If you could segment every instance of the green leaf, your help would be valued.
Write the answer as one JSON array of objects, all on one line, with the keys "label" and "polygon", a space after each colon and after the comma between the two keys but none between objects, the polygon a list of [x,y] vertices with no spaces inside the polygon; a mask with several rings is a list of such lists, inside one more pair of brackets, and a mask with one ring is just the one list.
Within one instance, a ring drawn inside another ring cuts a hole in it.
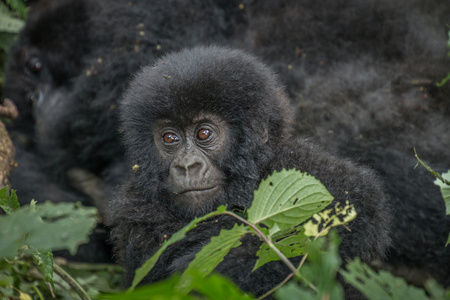
[{"label": "green leaf", "polygon": [[11,190],[11,196],[10,194],[8,186],[3,187],[5,188],[0,189],[0,207],[4,210],[6,214],[9,214],[20,207],[15,190]]},{"label": "green leaf", "polygon": [[321,300],[320,296],[312,291],[300,286],[296,283],[291,281],[279,289],[275,292],[275,298],[281,300],[293,299],[312,300]]},{"label": "green leaf", "polygon": [[309,175],[293,169],[288,171],[283,169],[281,172],[275,172],[266,179],[262,181],[254,194],[254,198],[252,206],[248,210],[248,220],[254,224],[263,223],[267,226],[270,227],[277,223],[280,230],[300,224],[325,207],[334,199],[320,181]]},{"label": "green leaf", "polygon": [[54,288],[53,278],[53,255],[51,250],[42,250],[40,251],[36,249],[31,249],[31,253],[33,258],[33,260],[43,276],[44,280],[52,285],[53,289]]},{"label": "green leaf", "polygon": [[0,32],[14,33],[16,34],[21,30],[25,23],[24,21],[14,16],[7,6],[2,3],[0,3]]},{"label": "green leaf", "polygon": [[446,214],[449,215],[450,215],[450,185],[449,185],[443,182],[446,181],[450,181],[450,171],[446,172],[448,173],[443,173],[441,176],[444,181],[439,179],[436,179],[434,183],[440,187],[442,196],[443,196],[446,207]]},{"label": "green leaf", "polygon": [[377,273],[368,266],[362,263],[358,257],[355,260],[346,265],[346,270],[339,271],[346,281],[354,287],[358,289],[362,294],[370,300],[382,300],[387,299],[398,300],[402,299],[415,300],[426,300],[428,298],[424,290],[407,284],[403,278],[396,277],[387,271],[380,271]]},{"label": "green leaf", "polygon": [[[208,299],[221,300],[227,300],[231,299],[236,300],[250,300],[254,298],[240,290],[232,281],[225,277],[219,274],[212,274],[206,278],[201,274],[194,272],[192,280],[192,289],[194,294],[199,293],[204,296]],[[200,298],[204,300],[204,297]]]},{"label": "green leaf", "polygon": [[335,231],[331,231],[327,237],[321,237],[305,246],[308,254],[307,261],[300,270],[302,276],[301,277],[305,284],[315,286],[316,292],[320,297],[319,299],[344,299],[344,296],[342,288],[336,279],[337,273],[341,266],[341,259],[339,255],[338,247],[340,242],[339,236]]},{"label": "green leaf", "polygon": [[[305,245],[309,242],[309,238],[305,236],[303,227],[300,232],[295,232],[295,234],[282,237],[274,242],[275,246],[288,258],[295,257],[306,254]],[[280,260],[280,257],[265,243],[263,243],[257,253],[258,259],[254,267],[253,271],[265,264],[272,261]]]},{"label": "green leaf", "polygon": [[161,300],[165,299],[182,300],[189,300],[198,299],[198,297],[194,297],[189,295],[184,295],[178,291],[175,287],[178,282],[178,276],[173,276],[168,279],[161,281],[151,285],[147,285],[137,288],[133,291],[129,291],[118,294],[102,294],[97,297],[97,299],[118,300],[149,300],[154,299]]},{"label": "green leaf", "polygon": [[23,1],[24,0],[6,0],[6,2],[17,15],[24,20],[26,19],[27,12],[26,7]]},{"label": "green leaf", "polygon": [[441,285],[435,281],[436,280],[431,279],[425,282],[425,289],[429,295],[431,300],[433,300],[450,299],[450,289],[445,290]]},{"label": "green leaf", "polygon": [[327,235],[330,229],[334,227],[342,225],[351,221],[356,218],[357,214],[355,210],[353,205],[350,205],[348,199],[345,206],[341,208],[340,203],[336,203],[334,208],[325,210],[314,215],[309,221],[304,224],[305,232],[305,236],[317,237]]},{"label": "green leaf", "polygon": [[195,219],[181,229],[175,233],[167,240],[163,244],[160,249],[139,268],[136,270],[134,279],[130,288],[129,287],[129,292],[135,289],[138,284],[144,279],[146,275],[150,272],[161,255],[166,248],[184,238],[189,231],[196,227],[197,224],[211,217],[222,214],[226,210],[226,206],[220,206],[217,210],[206,215]]},{"label": "green leaf", "polygon": [[35,205],[25,206],[15,210],[8,215],[0,216],[0,252],[3,257],[14,257],[17,253],[19,249],[26,245],[36,249],[46,249],[59,250],[66,249],[74,255],[79,245],[88,241],[90,233],[95,226],[97,218],[95,208],[79,207],[75,208],[73,203],[63,203],[53,204],[48,202],[42,205]]},{"label": "green leaf", "polygon": [[443,78],[441,82],[435,84],[439,87],[442,87],[446,82],[450,80],[450,73],[444,78]]},{"label": "green leaf", "polygon": [[340,267],[341,261],[338,250],[339,238],[336,232],[332,231],[327,238],[320,238],[306,245],[306,250],[308,254],[306,263],[300,269],[301,276],[299,278],[303,285],[295,284],[292,282],[275,292],[275,297],[278,299],[311,299],[316,300],[327,299],[340,300],[344,299],[344,294],[342,288],[335,278]]},{"label": "green leaf", "polygon": [[201,249],[196,255],[193,261],[189,265],[182,275],[178,287],[182,291],[187,293],[191,284],[191,278],[190,273],[194,270],[204,277],[210,274],[219,263],[223,261],[224,257],[228,254],[231,249],[241,245],[240,238],[248,232],[249,232],[249,226],[234,224],[233,228],[228,230],[224,229],[221,230],[218,236],[212,237],[210,242]]}]

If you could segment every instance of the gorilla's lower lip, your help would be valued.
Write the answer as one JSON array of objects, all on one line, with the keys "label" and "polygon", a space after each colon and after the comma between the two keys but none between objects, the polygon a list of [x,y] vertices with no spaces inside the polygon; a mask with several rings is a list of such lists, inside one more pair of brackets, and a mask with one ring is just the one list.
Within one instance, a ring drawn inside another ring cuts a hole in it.
[{"label": "gorilla's lower lip", "polygon": [[214,186],[212,187],[192,188],[183,190],[179,192],[175,192],[175,194],[180,195],[188,193],[203,192],[205,192],[210,191],[216,188],[218,186]]}]

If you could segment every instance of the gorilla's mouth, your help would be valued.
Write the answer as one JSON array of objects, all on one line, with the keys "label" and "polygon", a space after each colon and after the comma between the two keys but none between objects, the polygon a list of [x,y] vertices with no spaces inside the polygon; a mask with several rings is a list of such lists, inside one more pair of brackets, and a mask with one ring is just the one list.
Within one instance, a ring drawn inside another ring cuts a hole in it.
[{"label": "gorilla's mouth", "polygon": [[179,192],[177,192],[174,194],[180,195],[194,193],[201,193],[205,192],[212,191],[218,187],[219,186],[214,186],[212,187],[206,187],[192,188],[188,188],[183,190]]}]

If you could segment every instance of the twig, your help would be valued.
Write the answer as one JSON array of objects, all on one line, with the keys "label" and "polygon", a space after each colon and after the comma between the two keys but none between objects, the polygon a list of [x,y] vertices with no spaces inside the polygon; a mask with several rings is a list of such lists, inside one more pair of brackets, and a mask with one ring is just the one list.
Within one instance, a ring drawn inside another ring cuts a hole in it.
[{"label": "twig", "polygon": [[69,275],[69,274],[56,264],[53,264],[53,268],[55,273],[59,275],[70,287],[74,289],[76,293],[80,296],[82,300],[92,300],[89,296],[84,290],[76,281],[76,280]]},{"label": "twig", "polygon": [[445,179],[438,173],[432,170],[431,167],[430,167],[419,158],[417,154],[415,147],[414,149],[416,159],[419,161],[420,165],[421,164],[431,173],[437,178],[443,182],[444,183],[448,185],[450,185],[450,181]]},{"label": "twig", "polygon": [[247,225],[253,229],[263,240],[280,258],[287,266],[291,271],[293,273],[297,276],[300,277],[300,273],[284,254],[279,251],[278,249],[255,225],[249,222],[243,218],[231,212],[225,210],[224,214],[227,214],[234,217],[243,223]]}]

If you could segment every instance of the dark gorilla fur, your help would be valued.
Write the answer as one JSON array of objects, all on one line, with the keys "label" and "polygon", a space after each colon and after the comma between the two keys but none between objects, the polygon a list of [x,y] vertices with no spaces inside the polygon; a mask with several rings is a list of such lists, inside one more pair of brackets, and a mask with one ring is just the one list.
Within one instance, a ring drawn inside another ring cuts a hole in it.
[{"label": "dark gorilla fur", "polygon": [[[262,179],[275,170],[286,168],[296,168],[309,173],[320,179],[339,202],[349,201],[354,204],[358,214],[357,219],[349,224],[350,231],[340,230],[343,240],[340,250],[343,259],[358,256],[365,262],[383,258],[390,241],[388,230],[390,222],[390,208],[379,182],[371,171],[325,153],[316,145],[293,138],[290,134],[290,105],[281,85],[273,72],[253,57],[241,51],[212,47],[187,50],[161,58],[154,66],[144,68],[134,79],[125,95],[120,107],[123,138],[129,165],[139,165],[138,171],[131,171],[129,180],[110,203],[108,221],[112,229],[112,237],[118,259],[126,268],[126,283],[130,285],[135,269],[159,249],[161,242],[190,221],[194,214],[177,209],[176,198],[171,197],[168,184],[169,166],[158,152],[152,132],[157,120],[168,118],[180,126],[185,126],[196,116],[205,112],[223,118],[230,127],[230,136],[223,155],[212,162],[224,172],[226,185],[223,193],[203,208],[196,216],[206,213],[224,203],[230,208],[248,208],[251,204],[254,190]],[[251,274],[256,258],[255,253],[260,242],[253,238],[245,238],[243,245],[233,250],[218,267],[218,271],[230,277],[242,288],[257,295],[261,295],[286,277],[289,271],[281,262],[271,263]],[[196,253],[213,236],[218,234],[221,228],[230,228],[235,221],[228,217],[220,217],[202,223],[182,241],[168,248],[145,281],[150,282],[162,279],[177,271],[185,269]]]},{"label": "dark gorilla fur", "polygon": [[[294,124],[296,134],[318,142],[335,152],[372,166],[384,181],[394,212],[391,234],[394,243],[388,252],[388,260],[381,265],[417,284],[421,284],[430,276],[450,286],[450,249],[445,245],[450,229],[450,218],[445,215],[445,208],[439,188],[433,182],[434,178],[421,165],[415,169],[414,146],[421,158],[426,160],[436,171],[443,172],[450,168],[449,146],[450,142],[450,83],[439,88],[434,85],[448,74],[450,66],[446,48],[448,27],[450,20],[450,5],[448,1],[329,1],[325,10],[318,1],[297,1],[285,0],[274,3],[254,4],[249,17],[248,31],[254,36],[252,51],[269,61],[275,61],[274,65],[294,97],[297,108]],[[264,11],[270,8],[273,13],[269,15]]]},{"label": "dark gorilla fur", "polygon": [[[124,179],[123,150],[118,140],[117,102],[128,82],[128,78],[142,66],[168,51],[208,41],[218,43],[231,34],[232,14],[227,14],[228,10],[239,10],[227,1],[220,2],[171,0],[162,2],[129,1],[43,0],[33,4],[25,27],[10,52],[2,98],[11,98],[19,108],[20,116],[9,128],[17,149],[16,160],[19,166],[13,170],[10,180],[22,204],[28,204],[32,198],[40,202],[47,200],[73,202],[79,201],[84,204],[97,206],[102,215],[106,200],[113,187]],[[91,249],[92,255],[82,256],[82,260],[99,261],[97,254],[104,250]]]},{"label": "dark gorilla fur", "polygon": [[[200,42],[221,42],[229,33],[226,13],[229,5],[225,2],[211,3],[203,1],[192,1],[188,3],[176,0],[151,4],[147,1],[133,1],[132,5],[123,1],[83,1],[64,0],[38,2],[32,9],[25,29],[21,32],[18,42],[11,50],[11,58],[8,65],[3,97],[12,99],[19,108],[20,118],[10,129],[19,147],[24,148],[36,156],[32,166],[66,192],[77,195],[74,189],[85,193],[79,197],[69,197],[66,201],[81,200],[88,204],[92,194],[77,187],[70,175],[72,170],[82,170],[103,179],[109,188],[121,181],[123,150],[117,140],[117,101],[127,84],[129,76],[138,70],[140,66],[153,60],[168,51],[194,45]],[[21,150],[18,156],[19,167],[13,172],[11,182],[19,188],[18,195],[22,202],[27,203],[32,199],[59,201],[58,194],[47,192],[33,176],[28,176],[29,160],[21,158]],[[36,71],[36,63],[40,63],[40,70]],[[84,179],[83,174],[81,179],[76,176],[75,181]]]}]

